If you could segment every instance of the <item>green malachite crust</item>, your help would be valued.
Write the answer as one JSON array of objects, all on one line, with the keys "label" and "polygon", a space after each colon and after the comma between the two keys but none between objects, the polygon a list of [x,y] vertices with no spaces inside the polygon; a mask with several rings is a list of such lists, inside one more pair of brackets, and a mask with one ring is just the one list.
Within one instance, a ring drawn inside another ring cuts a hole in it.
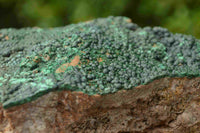
[{"label": "green malachite crust", "polygon": [[50,29],[33,28],[13,29],[0,29],[0,100],[4,108],[10,107],[28,102],[51,91],[64,90],[81,91],[90,95],[97,94],[104,94],[113,93],[121,89],[132,89],[136,86],[149,83],[155,79],[163,77],[196,77],[200,75],[200,41],[189,35],[173,34],[164,28],[158,27],[146,27],[142,28],[131,22],[129,18],[123,17],[109,17],[96,19],[88,22],[73,24],[67,26]]}]

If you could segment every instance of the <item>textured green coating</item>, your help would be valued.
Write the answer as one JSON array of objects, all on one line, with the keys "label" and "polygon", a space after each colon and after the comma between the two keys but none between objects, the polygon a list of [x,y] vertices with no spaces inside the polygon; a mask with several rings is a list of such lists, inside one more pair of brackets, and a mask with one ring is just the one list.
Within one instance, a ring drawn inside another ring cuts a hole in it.
[{"label": "textured green coating", "polygon": [[[155,79],[167,76],[169,77],[200,76],[200,42],[195,37],[179,34],[172,34],[166,29],[159,27],[152,28],[148,27],[140,28],[136,24],[130,23],[129,19],[125,17],[109,17],[97,19],[89,22],[76,24],[72,24],[68,26],[50,29],[30,28],[18,29],[4,29],[0,30],[0,98],[4,108],[10,107],[28,102],[50,91],[63,90],[81,91],[90,95],[97,94],[102,94],[113,93],[121,89],[130,89],[142,84],[146,84]],[[78,62],[74,62],[77,58]]]}]

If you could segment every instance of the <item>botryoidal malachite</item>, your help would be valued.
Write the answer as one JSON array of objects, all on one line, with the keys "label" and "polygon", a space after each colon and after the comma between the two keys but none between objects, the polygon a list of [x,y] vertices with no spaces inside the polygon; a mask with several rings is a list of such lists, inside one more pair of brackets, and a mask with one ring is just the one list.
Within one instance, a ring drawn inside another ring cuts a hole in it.
[{"label": "botryoidal malachite", "polygon": [[200,41],[189,35],[173,34],[164,28],[158,27],[146,27],[142,28],[131,22],[129,18],[123,17],[110,17],[106,18],[101,18],[86,22],[50,29],[32,28],[12,29],[0,29],[0,101],[5,109],[10,107],[28,102],[51,91],[64,90],[81,91],[90,95],[97,94],[102,94],[113,93],[121,89],[132,89],[136,86],[149,83],[155,79],[168,76],[169,77],[196,77],[200,75]]}]

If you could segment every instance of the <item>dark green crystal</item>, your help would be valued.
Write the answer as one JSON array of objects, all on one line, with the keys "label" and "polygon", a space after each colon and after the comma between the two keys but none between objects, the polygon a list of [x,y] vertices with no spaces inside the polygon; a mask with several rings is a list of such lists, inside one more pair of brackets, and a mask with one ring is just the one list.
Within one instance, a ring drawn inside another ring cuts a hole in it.
[{"label": "dark green crystal", "polygon": [[[136,86],[149,83],[155,79],[166,77],[182,77],[186,76],[191,77],[195,77],[200,75],[200,41],[189,35],[173,34],[164,28],[158,27],[147,27],[141,28],[135,24],[131,23],[129,19],[125,17],[110,17],[97,19],[89,22],[68,25],[68,26],[50,29],[33,28],[13,29],[0,29],[0,101],[5,109],[6,108],[25,103],[35,99],[51,91],[66,90],[81,91],[90,95],[97,94],[102,94],[113,93],[121,89],[132,89]],[[72,62],[78,58],[78,63]]]}]

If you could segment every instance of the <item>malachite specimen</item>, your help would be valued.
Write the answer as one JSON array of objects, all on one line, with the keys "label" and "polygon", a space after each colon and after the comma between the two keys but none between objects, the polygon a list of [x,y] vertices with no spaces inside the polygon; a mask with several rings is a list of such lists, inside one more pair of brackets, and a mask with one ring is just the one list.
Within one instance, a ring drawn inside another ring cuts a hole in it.
[{"label": "malachite specimen", "polygon": [[195,77],[200,75],[200,41],[196,39],[192,36],[179,34],[173,34],[164,28],[158,27],[146,27],[142,28],[131,22],[129,18],[123,17],[110,17],[92,20],[88,22],[73,24],[63,27],[48,29],[34,28],[12,29],[0,29],[0,100],[4,108],[6,108],[28,102],[50,91],[63,90],[81,91],[90,95],[97,94],[102,94],[113,93],[121,89],[132,89],[136,86],[148,83],[155,79],[167,76],[170,77],[185,77],[183,76]]}]

